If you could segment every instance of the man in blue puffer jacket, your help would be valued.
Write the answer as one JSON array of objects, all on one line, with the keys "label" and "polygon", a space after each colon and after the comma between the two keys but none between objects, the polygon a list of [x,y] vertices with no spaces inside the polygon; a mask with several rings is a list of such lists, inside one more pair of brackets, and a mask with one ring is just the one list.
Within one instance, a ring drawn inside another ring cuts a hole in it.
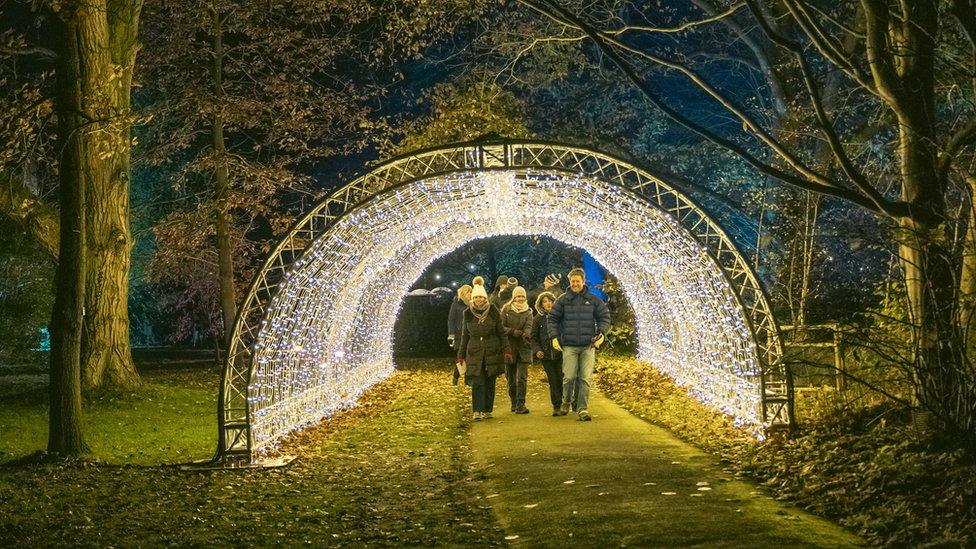
[{"label": "man in blue puffer jacket", "polygon": [[580,421],[591,421],[588,409],[588,395],[595,364],[595,350],[601,346],[610,327],[611,321],[608,307],[600,298],[589,292],[585,284],[585,276],[582,269],[574,268],[568,274],[569,290],[557,299],[548,318],[548,332],[554,335],[552,342],[553,349],[562,350],[563,384],[562,402],[559,415],[566,415],[575,399],[575,406]]}]

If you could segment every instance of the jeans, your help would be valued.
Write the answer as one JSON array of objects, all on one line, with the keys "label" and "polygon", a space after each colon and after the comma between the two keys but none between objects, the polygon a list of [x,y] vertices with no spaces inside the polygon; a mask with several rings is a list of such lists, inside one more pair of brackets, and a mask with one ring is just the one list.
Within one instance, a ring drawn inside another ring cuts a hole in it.
[{"label": "jeans", "polygon": [[[496,387],[496,376],[488,376],[484,362],[480,366],[481,370],[480,375],[476,378],[471,387],[472,391],[472,410],[475,412],[492,412],[494,402]],[[472,366],[468,365],[469,369]]]},{"label": "jeans", "polygon": [[595,363],[595,349],[591,346],[564,346],[562,368],[563,381],[562,402],[566,404],[574,404],[577,411],[588,410],[588,403],[589,391]]},{"label": "jeans", "polygon": [[524,407],[525,403],[527,388],[528,363],[520,362],[515,364],[506,364],[506,376],[508,387],[508,391],[513,411],[518,409]]},{"label": "jeans", "polygon": [[543,359],[542,364],[548,381],[551,403],[554,409],[559,407],[562,401],[563,383],[563,378],[561,361],[557,359]]}]

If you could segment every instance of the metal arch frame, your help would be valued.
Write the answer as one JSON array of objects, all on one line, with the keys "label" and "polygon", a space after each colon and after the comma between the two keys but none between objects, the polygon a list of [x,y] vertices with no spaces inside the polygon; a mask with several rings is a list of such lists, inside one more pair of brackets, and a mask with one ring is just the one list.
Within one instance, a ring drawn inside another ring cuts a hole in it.
[{"label": "metal arch frame", "polygon": [[730,285],[753,335],[761,368],[762,415],[766,429],[792,425],[792,390],[782,362],[782,346],[779,331],[765,292],[753,270],[723,229],[690,199],[662,180],[619,158],[581,147],[551,142],[520,140],[489,140],[420,150],[384,162],[323,199],[295,224],[271,251],[251,285],[238,311],[221,381],[218,403],[218,458],[250,460],[253,456],[248,389],[253,371],[253,348],[268,307],[290,268],[314,240],[324,233],[346,212],[392,187],[423,179],[462,172],[508,169],[530,169],[581,175],[623,187],[669,215],[693,237],[718,266]]}]

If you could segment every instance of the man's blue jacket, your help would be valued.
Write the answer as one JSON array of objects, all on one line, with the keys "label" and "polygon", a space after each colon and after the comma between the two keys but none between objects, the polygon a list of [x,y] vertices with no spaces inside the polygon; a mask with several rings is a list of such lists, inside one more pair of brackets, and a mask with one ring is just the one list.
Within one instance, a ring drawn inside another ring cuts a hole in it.
[{"label": "man's blue jacket", "polygon": [[555,301],[548,319],[548,331],[557,337],[561,346],[589,346],[595,336],[599,333],[606,334],[610,328],[611,322],[609,310],[605,302],[593,294],[584,286],[579,294],[569,289]]}]

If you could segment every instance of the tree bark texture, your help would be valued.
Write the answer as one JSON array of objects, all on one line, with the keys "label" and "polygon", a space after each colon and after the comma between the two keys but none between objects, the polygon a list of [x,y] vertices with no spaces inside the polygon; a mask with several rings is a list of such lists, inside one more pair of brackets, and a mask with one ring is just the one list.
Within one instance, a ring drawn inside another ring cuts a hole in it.
[{"label": "tree bark texture", "polygon": [[[228,348],[236,317],[236,299],[234,281],[233,251],[231,240],[231,215],[229,210],[228,197],[230,186],[223,118],[218,106],[212,122],[212,144],[217,165],[213,173],[216,199],[215,228],[218,256],[218,277],[223,326],[223,341]],[[211,73],[215,92],[219,97],[222,93],[223,77],[223,40],[220,14],[215,11],[212,15],[213,19],[213,30],[212,43],[214,51]]]},{"label": "tree bark texture", "polygon": [[85,291],[85,187],[81,182],[79,160],[84,154],[84,142],[81,117],[82,107],[80,92],[79,29],[76,20],[69,19],[59,26],[61,51],[58,70],[58,85],[56,101],[59,116],[60,152],[60,220],[65,232],[59,243],[59,261],[55,277],[55,300],[50,327],[51,337],[50,372],[50,399],[48,453],[65,456],[78,456],[86,451],[81,422],[81,347]]},{"label": "tree bark texture", "polygon": [[85,126],[81,132],[84,145],[77,160],[80,180],[85,186],[86,200],[86,317],[82,337],[82,383],[86,389],[100,386],[129,387],[140,383],[132,358],[129,338],[128,287],[131,247],[129,191],[130,187],[131,121],[130,90],[137,46],[136,39],[141,1],[85,1],[77,5],[78,30],[80,49],[80,78],[81,112]]},{"label": "tree bark texture", "polygon": [[962,251],[962,258],[960,278],[960,310],[959,317],[962,331],[965,337],[965,341],[969,344],[973,316],[976,311],[976,199],[976,176],[969,176],[966,181],[969,193],[969,198],[967,206],[968,214],[964,216],[966,220]]},{"label": "tree bark texture", "polygon": [[[928,2],[918,2],[909,13],[916,28],[891,41],[914,52],[914,56],[896,59],[888,66],[877,67],[880,81],[899,123],[899,149],[902,198],[911,205],[911,216],[900,220],[899,246],[916,346],[914,373],[919,408],[932,414],[933,427],[940,435],[976,446],[974,435],[975,404],[965,378],[968,362],[958,323],[958,280],[946,222],[946,182],[939,172],[935,119],[934,74],[934,38],[938,33],[937,6]],[[893,68],[900,74],[898,87],[884,88],[885,72]]]}]

